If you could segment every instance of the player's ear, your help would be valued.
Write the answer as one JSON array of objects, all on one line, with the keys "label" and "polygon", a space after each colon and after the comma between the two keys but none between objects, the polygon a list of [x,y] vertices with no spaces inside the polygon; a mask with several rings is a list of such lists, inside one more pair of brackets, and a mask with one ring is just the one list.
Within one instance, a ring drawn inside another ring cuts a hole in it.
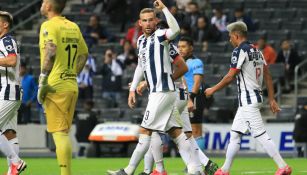
[{"label": "player's ear", "polygon": [[138,20],[138,24],[141,28],[142,25],[141,24],[141,19]]}]

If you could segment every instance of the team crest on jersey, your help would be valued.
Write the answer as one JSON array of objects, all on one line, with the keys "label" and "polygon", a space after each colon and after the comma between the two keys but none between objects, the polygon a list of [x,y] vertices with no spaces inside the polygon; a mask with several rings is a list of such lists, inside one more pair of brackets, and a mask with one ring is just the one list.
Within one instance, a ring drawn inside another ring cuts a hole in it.
[{"label": "team crest on jersey", "polygon": [[13,50],[13,46],[12,45],[8,45],[4,48],[6,48],[6,50],[11,51]]},{"label": "team crest on jersey", "polygon": [[43,31],[43,36],[46,37],[48,36],[48,32],[45,28]]},{"label": "team crest on jersey", "polygon": [[236,56],[232,56],[231,61],[232,64],[236,64],[237,62],[237,57]]}]

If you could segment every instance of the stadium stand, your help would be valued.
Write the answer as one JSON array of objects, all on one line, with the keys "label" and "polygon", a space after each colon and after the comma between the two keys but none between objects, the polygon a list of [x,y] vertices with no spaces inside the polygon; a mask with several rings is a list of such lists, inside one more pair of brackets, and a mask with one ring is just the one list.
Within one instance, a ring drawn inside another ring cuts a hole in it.
[{"label": "stadium stand", "polygon": [[[241,7],[245,8],[245,13],[252,18],[257,27],[256,31],[249,34],[250,41],[255,42],[262,36],[267,36],[270,44],[277,50],[279,50],[279,44],[282,39],[288,38],[292,40],[294,47],[298,50],[299,54],[305,58],[306,54],[307,42],[306,18],[307,14],[307,1],[303,0],[211,0],[212,9],[217,8],[223,8],[224,13],[231,17],[235,9]],[[31,64],[32,71],[36,78],[39,74],[39,61],[38,38],[37,33],[38,29],[37,16],[28,22],[19,26],[23,19],[29,18],[34,14],[39,13],[38,5],[41,1],[21,0],[12,0],[16,3],[5,4],[7,3],[0,2],[1,9],[11,11],[18,20],[15,26],[19,27],[15,31],[21,40],[21,49],[22,57]],[[93,13],[98,11],[101,21],[116,38],[114,42],[100,45],[95,45],[89,50],[96,59],[98,70],[103,62],[103,54],[107,48],[113,48],[116,53],[121,53],[122,47],[120,43],[121,39],[125,36],[125,32],[121,32],[121,24],[109,20],[109,16],[105,13],[104,8],[97,9],[98,6],[82,4],[80,0],[73,0],[64,13],[67,18],[76,21],[82,30],[86,26],[89,18]],[[146,97],[138,97],[139,105],[136,111],[129,110],[126,104],[128,84],[131,80],[135,69],[131,68],[125,70],[122,80],[123,87],[122,100],[118,108],[108,108],[108,102],[102,99],[101,81],[102,77],[98,75],[94,77],[94,93],[95,109],[100,111],[100,121],[115,120],[122,118],[127,119],[131,116],[140,115],[146,104]],[[205,66],[205,82],[210,85],[217,83],[227,71],[232,48],[227,38],[222,41],[208,44],[207,52],[203,52],[203,44],[199,44],[195,45],[196,55],[203,59]],[[225,96],[223,99],[217,97],[212,108],[216,110],[210,113],[210,121],[214,122],[218,122],[219,110],[231,110],[234,114],[236,98],[236,85],[232,84],[230,87],[219,93],[215,96]],[[284,74],[284,68],[280,65],[270,65],[276,88],[281,84],[280,79]],[[277,116],[277,120],[286,118],[293,121],[293,111],[287,108]],[[279,90],[277,94],[281,103],[290,103],[283,100],[286,95]],[[134,24],[127,19],[126,29]],[[263,110],[268,111],[268,107],[266,105]],[[33,118],[34,123],[40,120]],[[37,111],[34,107],[33,114]],[[228,118],[222,121],[230,121]],[[265,113],[270,116],[273,114]],[[180,13],[185,14],[182,10]],[[292,92],[289,94],[293,96]]]}]

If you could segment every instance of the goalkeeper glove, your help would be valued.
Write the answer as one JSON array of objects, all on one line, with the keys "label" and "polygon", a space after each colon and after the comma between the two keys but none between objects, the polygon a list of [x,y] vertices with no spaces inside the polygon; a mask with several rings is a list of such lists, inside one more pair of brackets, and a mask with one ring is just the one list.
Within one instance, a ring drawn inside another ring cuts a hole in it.
[{"label": "goalkeeper glove", "polygon": [[41,74],[39,78],[39,87],[37,97],[38,102],[41,104],[43,103],[45,98],[48,92],[49,93],[55,93],[56,91],[55,89],[51,87],[48,83],[48,76],[43,74]]}]

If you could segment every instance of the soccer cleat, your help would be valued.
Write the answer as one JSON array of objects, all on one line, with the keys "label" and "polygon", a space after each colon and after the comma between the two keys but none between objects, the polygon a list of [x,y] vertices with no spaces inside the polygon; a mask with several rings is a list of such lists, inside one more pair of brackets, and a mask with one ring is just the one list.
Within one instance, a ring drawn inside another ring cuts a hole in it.
[{"label": "soccer cleat", "polygon": [[129,175],[123,170],[125,169],[121,169],[116,171],[108,170],[107,169],[107,174],[110,175]]},{"label": "soccer cleat", "polygon": [[218,169],[214,174],[215,175],[230,175],[230,173],[228,172],[223,172],[222,169]]},{"label": "soccer cleat", "polygon": [[290,168],[287,164],[287,166],[283,168],[280,168],[276,171],[275,175],[290,175],[292,172],[291,166]]},{"label": "soccer cleat", "polygon": [[151,173],[142,172],[137,175],[150,175]]},{"label": "soccer cleat", "polygon": [[8,175],[17,175],[21,174],[21,172],[25,170],[27,166],[26,162],[22,160],[20,160],[18,164],[11,163],[10,172],[9,171]]},{"label": "soccer cleat", "polygon": [[156,170],[155,170],[149,175],[167,175],[167,172],[165,171],[161,173]]},{"label": "soccer cleat", "polygon": [[209,160],[206,166],[205,167],[205,171],[204,169],[205,175],[214,175],[214,174],[218,169],[218,165],[214,162],[210,160]]}]

